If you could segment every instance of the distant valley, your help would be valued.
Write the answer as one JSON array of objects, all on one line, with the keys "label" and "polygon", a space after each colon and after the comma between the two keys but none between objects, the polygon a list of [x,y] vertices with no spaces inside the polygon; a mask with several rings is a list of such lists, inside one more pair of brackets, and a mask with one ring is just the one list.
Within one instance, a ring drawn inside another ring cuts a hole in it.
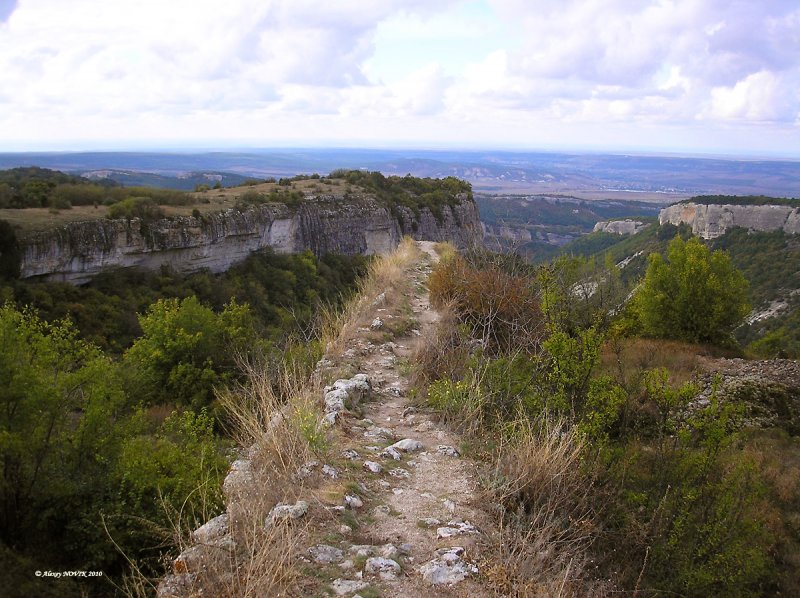
[{"label": "distant valley", "polygon": [[572,195],[586,199],[627,199],[667,203],[698,194],[759,194],[786,197],[800,196],[800,161],[786,161],[632,155],[486,151],[383,150],[328,149],[287,149],[214,152],[92,152],[0,153],[0,169],[34,165],[84,175],[108,177],[129,185],[149,185],[190,190],[205,180],[222,178],[224,186],[235,184],[247,178],[290,177],[298,174],[325,173],[338,168],[379,171],[386,175],[406,175],[437,178],[455,176],[471,183],[476,191],[488,193]]}]

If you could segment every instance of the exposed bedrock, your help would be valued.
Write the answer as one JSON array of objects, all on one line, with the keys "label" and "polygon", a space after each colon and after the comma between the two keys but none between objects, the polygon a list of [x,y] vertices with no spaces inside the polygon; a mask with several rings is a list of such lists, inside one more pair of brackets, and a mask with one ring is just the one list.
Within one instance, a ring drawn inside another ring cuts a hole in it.
[{"label": "exposed bedrock", "polygon": [[152,270],[167,265],[178,271],[189,272],[205,269],[215,272],[224,271],[257,250],[268,247],[280,253],[297,253],[307,249],[318,255],[332,252],[351,255],[387,253],[395,247],[405,234],[418,240],[451,241],[460,249],[480,242],[483,235],[476,204],[465,197],[456,206],[444,208],[438,220],[427,208],[416,214],[402,205],[393,210],[371,198],[348,200],[333,195],[306,199],[296,210],[282,204],[266,204],[244,211],[232,210],[196,217],[176,217],[150,221],[101,219],[74,223],[47,231],[32,233],[20,239],[21,257],[20,272],[22,278],[38,277],[81,284],[105,269],[115,267],[139,267]]}]

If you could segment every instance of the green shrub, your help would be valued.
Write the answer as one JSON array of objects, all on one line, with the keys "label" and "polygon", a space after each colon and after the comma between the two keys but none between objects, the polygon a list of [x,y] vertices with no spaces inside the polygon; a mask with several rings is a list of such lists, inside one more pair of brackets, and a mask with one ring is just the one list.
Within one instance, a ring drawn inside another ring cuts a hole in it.
[{"label": "green shrub", "polygon": [[164,217],[164,211],[157,205],[153,199],[146,197],[130,197],[109,206],[109,217],[113,219],[125,219],[140,218],[144,220],[152,220]]},{"label": "green shrub", "polygon": [[677,236],[669,245],[666,263],[660,254],[651,254],[645,279],[635,297],[636,307],[645,333],[656,337],[696,342],[723,344],[730,343],[732,329],[739,324],[750,311],[746,298],[748,285],[742,274],[734,268],[729,257],[720,251],[711,252],[695,237],[686,242]]}]

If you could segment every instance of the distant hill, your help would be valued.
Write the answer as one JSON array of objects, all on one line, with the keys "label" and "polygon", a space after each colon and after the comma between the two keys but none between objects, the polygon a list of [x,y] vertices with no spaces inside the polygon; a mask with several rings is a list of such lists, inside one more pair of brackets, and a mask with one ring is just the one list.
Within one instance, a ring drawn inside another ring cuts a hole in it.
[{"label": "distant hill", "polygon": [[558,253],[558,248],[576,240],[591,231],[598,221],[623,218],[654,219],[659,213],[661,205],[648,202],[617,200],[588,200],[567,196],[527,195],[497,195],[477,194],[476,199],[486,230],[486,243],[489,248],[505,250],[511,247],[535,261],[543,261]]},{"label": "distant hill", "polygon": [[209,186],[220,185],[224,187],[229,187],[239,185],[247,181],[250,177],[238,174],[225,172],[197,172],[183,173],[173,176],[147,172],[109,169],[82,172],[82,176],[94,182],[110,181],[128,187],[153,187],[188,191],[192,191],[204,185]]},{"label": "distant hill", "polygon": [[441,178],[453,176],[469,181],[477,191],[497,193],[556,194],[574,195],[590,199],[644,199],[666,203],[694,195],[737,194],[792,196],[797,195],[800,176],[800,161],[776,160],[753,160],[663,156],[531,152],[473,151],[326,149],[312,148],[209,152],[93,152],[0,154],[0,168],[34,165],[75,173],[105,170],[155,174],[175,178],[186,173],[229,173],[247,177],[288,177],[300,174],[325,173],[337,168],[379,171],[387,175]]}]

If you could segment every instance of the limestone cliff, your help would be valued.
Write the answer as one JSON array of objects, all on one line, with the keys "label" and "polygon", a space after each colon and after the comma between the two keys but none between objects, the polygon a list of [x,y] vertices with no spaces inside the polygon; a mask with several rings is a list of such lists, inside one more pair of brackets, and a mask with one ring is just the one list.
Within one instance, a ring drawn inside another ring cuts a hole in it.
[{"label": "limestone cliff", "polygon": [[140,219],[114,220],[104,219],[74,223],[55,229],[30,234],[20,239],[21,258],[20,271],[22,278],[38,277],[81,284],[108,267],[140,267],[153,270],[165,264],[184,273],[206,268],[214,272],[223,271],[259,249],[270,247],[278,252],[293,253],[309,249],[317,255],[332,252],[347,254],[367,254],[386,253],[395,247],[404,234],[419,240],[441,241],[449,240],[461,248],[480,242],[483,235],[475,202],[465,196],[454,207],[445,207],[438,219],[425,207],[417,214],[402,206],[389,207],[370,196],[351,199],[330,195],[306,198],[296,209],[282,204],[266,204],[244,211],[232,210],[196,217],[178,217],[144,222]]},{"label": "limestone cliff", "polygon": [[754,231],[769,231],[782,230],[788,234],[800,234],[800,208],[784,205],[730,205],[686,203],[679,203],[663,209],[658,216],[660,224],[670,223],[675,225],[684,224],[691,225],[693,234],[706,239],[712,239],[723,235],[728,228],[739,227]]},{"label": "limestone cliff", "polygon": [[601,221],[596,223],[593,229],[593,232],[602,232],[621,235],[631,235],[639,232],[648,226],[648,225],[640,221],[636,221],[629,219],[613,221]]}]

